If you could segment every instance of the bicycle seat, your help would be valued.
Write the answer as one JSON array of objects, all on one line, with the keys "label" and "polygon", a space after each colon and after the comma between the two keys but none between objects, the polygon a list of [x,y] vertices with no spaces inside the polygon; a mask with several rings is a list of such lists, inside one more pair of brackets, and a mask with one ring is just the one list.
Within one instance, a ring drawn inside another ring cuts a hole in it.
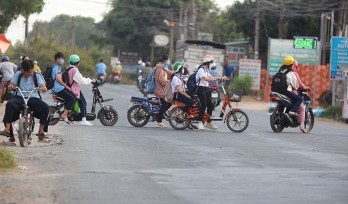
[{"label": "bicycle seat", "polygon": [[277,92],[271,92],[270,95],[272,97],[278,97],[280,100],[284,100],[289,103],[292,103],[292,100],[288,97],[285,95],[281,94]]},{"label": "bicycle seat", "polygon": [[180,101],[174,100],[173,103],[174,104],[178,107],[181,108],[185,107],[185,103],[184,103]]},{"label": "bicycle seat", "polygon": [[140,101],[144,101],[148,99],[140,97],[139,97],[131,97],[131,101],[136,101],[136,102]]}]

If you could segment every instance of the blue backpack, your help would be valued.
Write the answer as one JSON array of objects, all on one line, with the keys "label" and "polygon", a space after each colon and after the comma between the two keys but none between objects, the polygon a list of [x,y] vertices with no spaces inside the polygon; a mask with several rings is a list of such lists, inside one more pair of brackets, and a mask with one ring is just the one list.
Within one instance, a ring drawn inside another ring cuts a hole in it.
[{"label": "blue backpack", "polygon": [[155,68],[154,68],[151,73],[146,82],[147,84],[148,93],[153,94],[155,90],[156,86],[155,85],[155,74],[157,69]]}]

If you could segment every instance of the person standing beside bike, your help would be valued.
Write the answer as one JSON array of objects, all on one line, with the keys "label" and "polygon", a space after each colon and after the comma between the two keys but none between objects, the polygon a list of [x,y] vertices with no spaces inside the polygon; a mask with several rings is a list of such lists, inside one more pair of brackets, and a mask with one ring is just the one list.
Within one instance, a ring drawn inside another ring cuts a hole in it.
[{"label": "person standing beside bike", "polygon": [[4,97],[3,95],[6,91],[7,86],[9,82],[13,77],[15,72],[17,71],[17,67],[14,63],[10,62],[10,60],[8,56],[3,56],[0,65],[0,73],[2,74],[2,78],[0,84],[0,103],[3,103]]},{"label": "person standing beside bike", "polygon": [[78,101],[80,108],[81,116],[82,118],[81,125],[89,125],[87,126],[93,125],[89,122],[88,122],[86,118],[87,114],[87,104],[83,94],[82,93],[80,87],[81,85],[85,85],[89,84],[94,81],[92,79],[83,77],[81,73],[79,71],[78,66],[80,61],[80,57],[78,55],[74,54],[69,57],[69,62],[70,66],[68,70],[69,81],[71,88],[72,91],[75,95]]},{"label": "person standing beside bike", "polygon": [[[36,85],[39,87],[42,92],[46,92],[47,90],[44,79],[41,74],[34,72],[34,62],[31,60],[24,60],[21,64],[22,69],[14,74],[14,75],[9,86],[10,90],[18,86],[22,91],[30,91],[34,90]],[[34,117],[40,119],[40,124],[37,136],[38,136],[39,142],[49,143],[51,141],[44,132],[45,127],[47,131],[49,110],[49,105],[42,100],[37,92],[32,94],[28,102],[28,105],[33,114]],[[8,145],[14,145],[15,139],[13,133],[11,133],[11,123],[12,123],[19,119],[20,111],[23,107],[24,101],[22,97],[19,93],[16,93],[12,99],[7,102],[4,116],[3,121],[5,124],[5,130],[0,133],[2,135],[6,136],[10,138],[8,142],[5,143]]]},{"label": "person standing beside bike", "polygon": [[[207,112],[210,117],[212,117],[212,113],[214,106],[212,102],[211,96],[211,92],[209,86],[209,82],[218,81],[224,79],[224,80],[228,80],[229,79],[225,76],[221,77],[215,77],[211,76],[210,71],[214,63],[214,59],[211,55],[206,55],[203,59],[203,63],[198,69],[196,75],[196,80],[198,84],[197,94],[199,98],[201,104],[199,113],[198,122],[198,129],[200,130],[204,130],[203,121],[204,114],[207,108]],[[206,126],[206,128],[213,129],[217,129],[217,127],[209,120]]]},{"label": "person standing beside bike", "polygon": [[165,55],[161,58],[160,58],[156,66],[155,81],[155,85],[156,87],[154,92],[155,96],[160,97],[161,107],[157,118],[157,122],[156,127],[161,128],[166,128],[167,126],[162,122],[163,120],[164,113],[168,110],[171,105],[171,104],[166,102],[164,98],[166,97],[164,96],[165,90],[165,86],[168,82],[168,74],[170,75],[173,73],[167,69],[165,69],[165,65],[164,63],[168,60],[168,56]]},{"label": "person standing beside bike", "polygon": [[75,95],[71,92],[71,88],[62,80],[62,73],[61,66],[63,66],[65,62],[65,57],[62,52],[57,52],[54,57],[55,59],[55,65],[53,66],[52,73],[52,78],[54,79],[54,83],[53,92],[59,97],[64,99],[65,101],[64,107],[64,111],[61,116],[61,120],[65,121],[66,123],[71,124],[68,120],[68,115],[69,111],[71,111],[76,100],[76,99]]}]

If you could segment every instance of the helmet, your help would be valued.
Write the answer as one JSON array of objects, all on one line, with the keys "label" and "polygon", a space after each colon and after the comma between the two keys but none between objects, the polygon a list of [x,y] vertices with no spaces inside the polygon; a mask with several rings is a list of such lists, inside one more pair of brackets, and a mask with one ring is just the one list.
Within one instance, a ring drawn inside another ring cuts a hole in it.
[{"label": "helmet", "polygon": [[69,63],[72,65],[78,65],[79,64],[80,58],[78,55],[74,54],[70,56],[69,59]]},{"label": "helmet", "polygon": [[213,63],[211,68],[212,70],[216,70],[217,67],[215,63]]},{"label": "helmet", "polygon": [[120,61],[116,61],[116,65],[120,65],[122,63]]},{"label": "helmet", "polygon": [[151,67],[151,63],[149,62],[147,62],[145,63],[146,67]]},{"label": "helmet", "polygon": [[34,64],[37,65],[39,63],[36,61],[34,61]]},{"label": "helmet", "polygon": [[2,62],[4,62],[9,61],[9,57],[7,56],[3,56],[2,58]]},{"label": "helmet", "polygon": [[214,58],[210,55],[205,55],[207,56],[204,56],[203,60],[203,64],[209,64],[214,62]]},{"label": "helmet", "polygon": [[176,73],[183,67],[183,63],[181,62],[176,62],[174,65],[174,72]]},{"label": "helmet", "polygon": [[291,65],[295,63],[295,61],[294,57],[290,56],[288,56],[284,58],[283,63],[285,65]]}]

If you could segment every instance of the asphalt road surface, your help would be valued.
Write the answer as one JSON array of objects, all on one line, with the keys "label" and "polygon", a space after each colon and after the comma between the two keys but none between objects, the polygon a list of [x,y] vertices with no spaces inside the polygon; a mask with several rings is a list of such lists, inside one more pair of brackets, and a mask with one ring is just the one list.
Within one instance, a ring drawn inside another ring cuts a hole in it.
[{"label": "asphalt road surface", "polygon": [[[96,203],[174,203],[227,203],[247,204],[262,203],[268,204],[291,203],[348,203],[348,125],[338,123],[316,121],[314,128],[310,134],[301,134],[298,129],[286,129],[280,134],[273,133],[269,125],[269,117],[265,111],[257,111],[245,110],[251,120],[248,129],[242,133],[232,133],[224,123],[215,123],[220,128],[215,131],[210,130],[200,131],[194,130],[176,131],[169,127],[165,129],[155,128],[155,123],[151,122],[143,128],[132,127],[127,120],[126,113],[130,104],[129,100],[131,96],[141,96],[134,86],[115,85],[107,84],[100,88],[104,98],[114,97],[114,101],[109,102],[118,111],[119,117],[118,123],[112,127],[105,127],[98,121],[93,121],[93,126],[67,125],[62,123],[50,128],[50,134],[59,144],[48,145],[35,143],[28,148],[10,147],[17,152],[19,164],[24,167],[16,172],[0,174],[0,203],[71,203],[75,204]],[[82,89],[91,108],[91,85]],[[46,95],[46,101],[51,102],[50,98]]]}]

